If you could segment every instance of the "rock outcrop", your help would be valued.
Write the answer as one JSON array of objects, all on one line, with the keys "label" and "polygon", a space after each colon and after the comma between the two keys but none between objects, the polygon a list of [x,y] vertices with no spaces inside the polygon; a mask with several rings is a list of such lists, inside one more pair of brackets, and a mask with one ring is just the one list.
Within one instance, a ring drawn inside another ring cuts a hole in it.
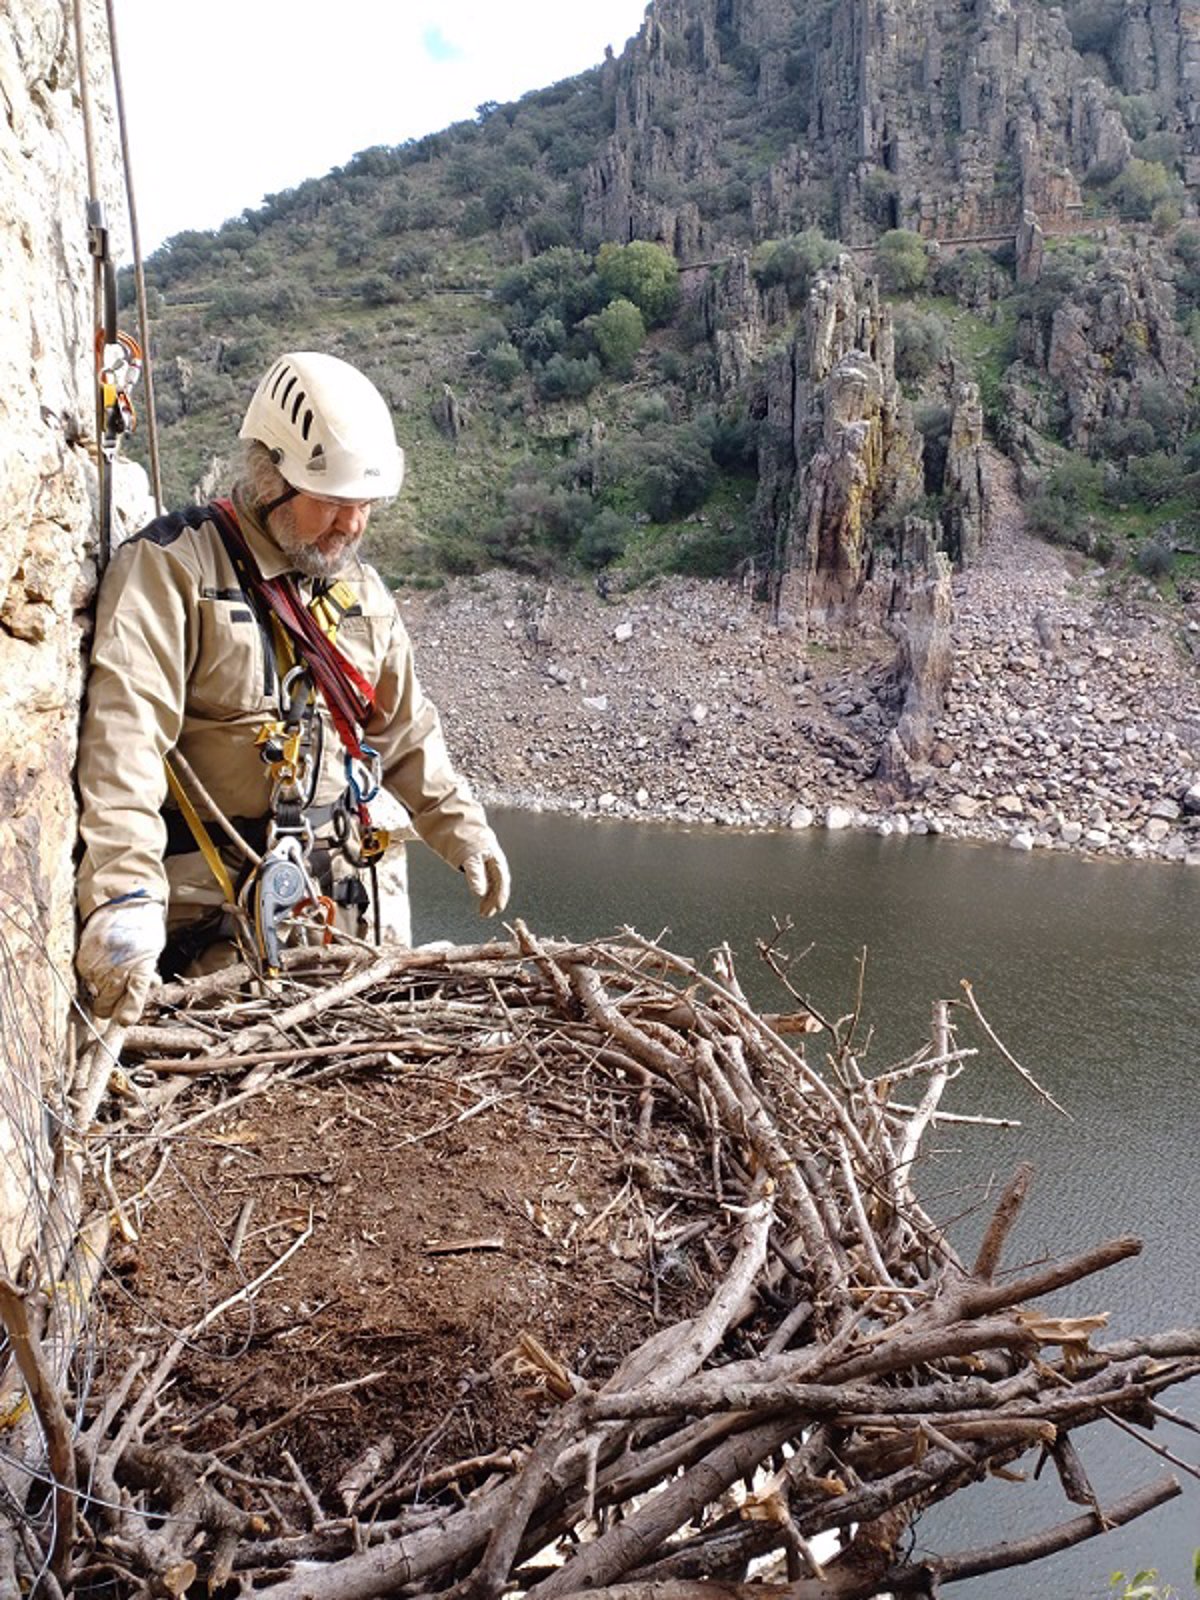
[{"label": "rock outcrop", "polygon": [[[1189,0],[1137,0],[1126,9],[1104,64],[1078,54],[1062,10],[1030,0],[875,0],[829,5],[816,0],[655,0],[635,41],[604,69],[614,131],[582,188],[585,231],[592,239],[656,238],[686,260],[725,241],[782,236],[815,224],[851,243],[865,242],[892,225],[942,237],[1017,226],[1026,210],[1054,220],[1079,213],[1083,182],[1111,176],[1125,164],[1132,146],[1108,77],[1125,93],[1152,92],[1183,131],[1186,151],[1200,151],[1200,15]],[[783,147],[764,169],[741,164],[750,191],[746,206],[728,206],[728,150],[742,140],[751,118]]]},{"label": "rock outcrop", "polygon": [[[72,782],[79,708],[81,621],[95,575],[88,563],[93,527],[94,472],[83,439],[92,429],[92,268],[87,249],[85,164],[70,6],[41,0],[9,0],[0,34],[0,85],[7,113],[0,121],[0,314],[6,333],[0,348],[0,433],[5,441],[0,500],[0,723],[5,731],[0,776],[0,984],[3,990],[6,1068],[0,1100],[0,1265],[11,1271],[22,1237],[19,1209],[29,1189],[27,1162],[41,1130],[38,1086],[63,1058],[74,935],[73,854],[77,824]],[[108,61],[100,26],[104,8],[97,1],[84,6],[91,29],[101,170],[118,170],[100,76]]]},{"label": "rock outcrop", "polygon": [[[1018,353],[1026,365],[1050,381],[1062,403],[1064,440],[1073,448],[1085,451],[1103,442],[1097,433],[1106,422],[1132,420],[1144,416],[1165,392],[1179,396],[1182,405],[1197,378],[1197,353],[1175,317],[1175,294],[1171,273],[1159,243],[1147,234],[1127,238],[1113,231],[1093,265],[1080,265],[1077,284],[1058,302],[1050,318],[1026,315],[1019,330]],[[1056,431],[1044,418],[1042,431]]]},{"label": "rock outcrop", "polygon": [[892,320],[873,283],[864,280],[847,255],[820,277],[812,289],[808,310],[787,351],[768,365],[764,388],[766,414],[760,453],[757,513],[769,570],[777,576],[779,604],[807,615],[843,607],[857,595],[870,571],[870,526],[885,507],[908,504],[920,496],[923,480],[921,443],[895,378]]},{"label": "rock outcrop", "polygon": [[909,798],[920,791],[919,768],[928,762],[933,748],[937,726],[944,713],[954,667],[953,630],[954,612],[950,565],[944,557],[935,555],[929,571],[918,576],[907,586],[903,605],[892,621],[899,638],[899,649],[893,671],[901,713],[882,750],[878,775],[898,799]]},{"label": "rock outcrop", "polygon": [[987,510],[984,444],[984,414],[977,385],[968,381],[956,384],[944,482],[946,542],[950,553],[960,565],[967,566],[978,560],[984,542]]}]

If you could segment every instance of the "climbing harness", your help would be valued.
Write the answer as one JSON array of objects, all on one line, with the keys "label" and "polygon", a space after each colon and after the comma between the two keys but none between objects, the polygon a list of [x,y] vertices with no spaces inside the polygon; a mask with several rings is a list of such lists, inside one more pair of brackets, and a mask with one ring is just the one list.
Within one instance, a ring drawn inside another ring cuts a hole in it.
[{"label": "climbing harness", "polygon": [[[252,931],[255,953],[268,976],[279,972],[282,944],[291,933],[328,943],[333,934],[336,898],[364,909],[368,898],[373,906],[375,942],[382,938],[377,866],[390,841],[388,832],[374,825],[369,808],[381,785],[380,757],[360,736],[374,705],[374,689],[335,644],[340,621],[358,606],[353,589],[341,580],[319,591],[306,605],[290,578],[265,579],[242,534],[233,502],[221,499],[208,508],[245,595],[256,614],[268,653],[274,655],[279,683],[279,715],[261,727],[256,740],[270,775],[269,811],[262,856],[242,880],[234,901],[228,871],[213,872],[228,904],[235,904]],[[325,722],[314,712],[319,692],[343,746],[346,789],[332,809],[313,805],[322,759]],[[356,878],[348,878],[330,894],[322,885],[332,868],[329,848],[317,845],[314,828],[329,823],[333,847],[355,872],[366,871],[373,887],[370,896]],[[221,858],[204,821],[180,804],[188,830],[210,865]]]}]

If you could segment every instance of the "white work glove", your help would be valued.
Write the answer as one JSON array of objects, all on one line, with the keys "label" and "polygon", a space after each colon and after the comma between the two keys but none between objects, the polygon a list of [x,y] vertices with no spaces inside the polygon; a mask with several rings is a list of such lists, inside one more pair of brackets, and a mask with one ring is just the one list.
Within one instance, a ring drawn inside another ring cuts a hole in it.
[{"label": "white work glove", "polygon": [[507,860],[494,836],[487,849],[467,858],[461,868],[471,892],[478,897],[480,916],[489,917],[503,911],[509,899],[511,880]]},{"label": "white work glove", "polygon": [[165,909],[162,903],[141,895],[103,904],[91,914],[82,932],[76,959],[77,969],[93,999],[93,1010],[98,1019],[111,1017],[118,1025],[132,1026],[142,1014],[150,989],[157,979],[157,961],[166,943]]}]

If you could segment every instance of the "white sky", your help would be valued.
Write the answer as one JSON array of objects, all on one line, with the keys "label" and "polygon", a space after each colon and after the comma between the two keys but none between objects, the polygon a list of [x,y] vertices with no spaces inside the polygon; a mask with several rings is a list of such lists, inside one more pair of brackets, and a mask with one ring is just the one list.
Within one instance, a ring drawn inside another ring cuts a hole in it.
[{"label": "white sky", "polygon": [[187,228],[211,228],[274,193],[342,164],[361,148],[402,142],[473,115],[477,104],[490,100],[504,102],[600,63],[608,43],[618,53],[642,23],[646,0],[416,0],[211,0],[186,10],[175,0],[116,0],[115,9],[143,250],[148,254],[169,235]]}]

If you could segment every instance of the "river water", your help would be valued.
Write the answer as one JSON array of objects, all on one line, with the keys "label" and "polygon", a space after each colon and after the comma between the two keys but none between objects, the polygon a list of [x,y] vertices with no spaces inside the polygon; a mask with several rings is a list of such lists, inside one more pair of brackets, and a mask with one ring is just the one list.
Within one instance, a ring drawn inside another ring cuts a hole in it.
[{"label": "river water", "polygon": [[[970,846],[937,839],[813,832],[755,835],[497,811],[492,817],[510,858],[515,886],[510,910],[541,936],[592,937],[629,925],[696,959],[724,940],[733,946],[747,993],[766,1009],[787,1009],[786,999],[755,955],[756,940],[774,937],[774,919],[792,921],[791,949],[815,946],[798,968],[799,986],[827,1015],[852,1010],[860,952],[867,950],[864,1014],[877,1029],[867,1064],[876,1071],[908,1054],[928,1036],[931,1001],[955,996],[964,977],[1008,1049],[1072,1112],[1070,1123],[1045,1106],[996,1058],[973,1064],[942,1101],[946,1109],[1021,1119],[1016,1130],[943,1129],[923,1165],[921,1195],[938,1220],[964,1215],[953,1236],[965,1254],[979,1233],[972,1202],[988,1179],[1004,1180],[1021,1159],[1034,1162],[1039,1178],[1005,1257],[1007,1265],[1068,1254],[1129,1231],[1145,1240],[1145,1254],[1046,1303],[1081,1314],[1108,1310],[1115,1336],[1200,1322],[1200,1162],[1200,874],[1191,869]],[[1154,1566],[1184,1594],[1191,1593],[1192,1552],[1200,1545],[1200,1483],[1183,1475],[1184,1496],[1130,1526],[1037,1565],[954,1586],[970,1600],[1074,1600],[1107,1595],[1112,1570]],[[921,1520],[917,1548],[946,1552],[1028,1534],[1077,1515],[1048,1471],[1037,1486],[988,1481]],[[474,942],[486,935],[460,880],[425,850],[411,850],[415,937]],[[1108,1427],[1078,1441],[1102,1501],[1171,1470],[1158,1458]],[[1184,1459],[1200,1463],[1200,1437],[1161,1422],[1154,1437]],[[1200,1382],[1167,1394],[1164,1403],[1200,1420]]]}]

